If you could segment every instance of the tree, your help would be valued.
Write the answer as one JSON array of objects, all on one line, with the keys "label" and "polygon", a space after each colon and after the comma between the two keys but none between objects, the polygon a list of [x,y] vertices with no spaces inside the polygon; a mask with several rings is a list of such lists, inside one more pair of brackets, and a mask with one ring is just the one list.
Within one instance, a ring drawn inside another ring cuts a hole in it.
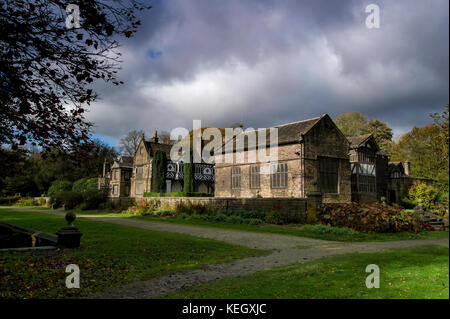
[{"label": "tree", "polygon": [[368,120],[367,116],[361,113],[355,112],[349,112],[341,114],[335,118],[334,122],[343,133],[348,136],[355,136],[367,134],[372,134],[381,150],[385,151],[386,153],[390,154],[392,150],[392,138],[393,136],[392,129],[384,123],[378,120]]},{"label": "tree", "polygon": [[152,163],[152,181],[151,188],[152,192],[158,192],[156,193],[164,192],[166,185],[165,179],[166,174],[167,160],[165,152],[161,150],[155,151]]},{"label": "tree", "polygon": [[366,128],[362,129],[362,134],[368,134],[368,133],[372,134],[381,150],[385,151],[386,153],[391,154],[392,150],[392,140],[393,136],[392,129],[382,122],[378,120],[370,120]]},{"label": "tree", "polygon": [[440,165],[441,161],[440,154],[434,151],[432,144],[433,141],[440,132],[439,125],[432,124],[424,127],[420,128],[414,126],[410,131],[401,136],[397,143],[393,143],[391,161],[410,161],[411,165],[411,175],[414,177],[432,179],[434,180],[442,178],[445,172],[445,168]]},{"label": "tree", "polygon": [[158,133],[159,141],[161,143],[168,144],[172,144],[175,142],[170,139],[170,133],[166,131],[160,131],[162,132]]},{"label": "tree", "polygon": [[120,152],[124,155],[130,156],[134,156],[143,135],[144,135],[144,131],[143,130],[139,130],[139,131],[134,130],[132,131],[131,131],[126,135],[120,139],[119,148]]},{"label": "tree", "polygon": [[183,191],[186,192],[193,192],[194,190],[194,179],[193,164],[192,162],[186,163],[188,162],[184,163],[184,182]]},{"label": "tree", "polygon": [[446,105],[445,110],[441,114],[437,113],[431,114],[435,124],[439,129],[439,133],[433,136],[431,143],[432,148],[436,154],[439,161],[439,166],[441,169],[442,174],[440,178],[446,186],[447,191],[448,190],[449,182],[449,105]]},{"label": "tree", "polygon": [[368,122],[368,118],[364,114],[357,112],[346,112],[348,113],[343,113],[336,117],[334,120],[335,123],[344,135],[352,136],[356,136],[364,134],[363,132],[367,129]]},{"label": "tree", "polygon": [[117,156],[117,152],[111,147],[97,140],[93,140],[92,143],[91,151],[82,155],[82,161],[77,153],[66,153],[58,149],[54,149],[50,151],[34,152],[21,148],[17,150],[4,149],[0,149],[0,184],[1,192],[5,195],[12,195],[16,193],[28,194],[36,196],[46,193],[51,184],[56,180],[66,180],[72,182],[84,177],[89,178],[98,177],[102,172],[103,163],[105,159],[109,162],[113,161]]},{"label": "tree", "polygon": [[[86,107],[96,100],[98,96],[93,89],[94,80],[102,80],[117,85],[123,83],[116,78],[120,54],[116,50],[119,45],[118,40],[121,36],[130,37],[136,32],[140,22],[136,16],[136,12],[151,8],[137,0],[118,0],[114,2],[98,0],[78,0],[80,23],[79,28],[66,25],[67,14],[66,10],[67,2],[60,0],[13,0],[0,3],[0,82],[0,143],[12,145],[14,149],[29,142],[33,145],[39,145],[47,150],[54,148],[70,149],[72,145],[82,144],[88,147],[90,140],[89,134],[91,125],[84,117]],[[69,19],[72,23],[76,21],[70,15]]]}]

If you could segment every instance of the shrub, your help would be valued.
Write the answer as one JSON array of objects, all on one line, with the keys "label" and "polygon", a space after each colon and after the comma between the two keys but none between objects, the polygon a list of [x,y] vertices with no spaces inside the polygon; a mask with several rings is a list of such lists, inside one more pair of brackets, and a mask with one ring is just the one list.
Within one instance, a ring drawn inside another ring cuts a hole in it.
[{"label": "shrub", "polygon": [[86,192],[94,192],[98,191],[98,178],[84,178],[80,179],[75,182],[74,183],[72,187],[72,191],[77,192],[85,193]]},{"label": "shrub", "polygon": [[226,222],[227,218],[227,216],[223,214],[219,213],[214,216],[213,217],[213,221],[216,222]]},{"label": "shrub", "polygon": [[265,222],[261,219],[255,218],[247,218],[249,219],[245,219],[246,223],[250,225],[259,225],[264,223]]},{"label": "shrub", "polygon": [[431,209],[433,208],[439,197],[439,190],[435,186],[424,183],[425,182],[415,181],[413,185],[410,188],[408,192],[408,197],[413,203],[417,205],[420,199],[422,203],[426,208]]},{"label": "shrub", "polygon": [[15,206],[25,207],[26,206],[37,206],[39,205],[38,201],[37,201],[32,198],[21,198],[15,202],[14,205]]},{"label": "shrub", "polygon": [[154,192],[144,192],[143,196],[146,197],[160,197],[160,193]]},{"label": "shrub", "polygon": [[211,193],[193,192],[171,192],[165,194],[165,197],[212,197],[215,195]]},{"label": "shrub", "polygon": [[234,215],[226,217],[226,222],[237,224],[244,224],[244,218],[243,218],[239,216],[235,216]]},{"label": "shrub", "polygon": [[184,163],[184,183],[183,188],[184,192],[188,193],[194,191],[194,177],[193,166],[192,162],[188,162]]},{"label": "shrub", "polygon": [[152,178],[151,191],[156,193],[164,191],[166,186],[166,172],[167,160],[165,152],[161,150],[156,150],[153,157],[152,174]]},{"label": "shrub", "polygon": [[128,209],[123,213],[127,213],[131,214],[144,216],[153,215],[155,211],[159,210],[161,206],[161,204],[159,200],[152,200],[148,201],[144,200],[140,200],[135,206],[128,207]]},{"label": "shrub", "polygon": [[70,191],[72,188],[72,184],[70,181],[62,180],[57,180],[52,183],[47,192],[47,193],[49,197],[54,197],[57,193],[65,191]]},{"label": "shrub", "polygon": [[193,215],[193,214],[200,215],[214,215],[214,211],[212,206],[209,204],[193,203],[189,200],[185,202],[179,202],[174,205],[175,206],[170,208],[173,210],[176,215],[184,214]]},{"label": "shrub", "polygon": [[68,191],[61,191],[56,194],[54,198],[54,203],[55,203],[57,207],[64,206],[65,209],[72,209],[83,203],[83,196],[82,194],[78,192]]},{"label": "shrub", "polygon": [[267,223],[278,225],[281,225],[285,223],[285,221],[284,217],[280,212],[274,211],[270,211],[266,214],[265,221]]},{"label": "shrub", "polygon": [[384,232],[419,231],[425,229],[427,226],[420,222],[414,213],[403,211],[399,208],[396,208],[379,204],[373,204],[371,205],[359,203],[350,203],[348,204],[325,204],[322,210],[318,215],[319,222],[325,225],[339,227],[347,227],[363,233],[367,233],[376,232],[380,233]]},{"label": "shrub", "polygon": [[438,202],[435,204],[434,208],[438,214],[439,215],[442,217],[448,218],[449,216],[449,194],[447,193],[443,194],[441,194],[441,195]]},{"label": "shrub", "polygon": [[9,196],[5,197],[0,197],[0,205],[9,205],[13,204],[19,200],[20,198],[20,196]]},{"label": "shrub", "polygon": [[[169,192],[171,193],[166,193],[162,195],[165,197],[212,197],[215,195],[211,193],[193,192]],[[156,192],[144,192],[144,197],[161,197],[161,194]]]},{"label": "shrub", "polygon": [[107,199],[107,197],[105,193],[101,191],[95,190],[97,191],[87,192],[81,193],[83,202],[84,209],[95,209],[99,208],[100,204],[105,202]]}]

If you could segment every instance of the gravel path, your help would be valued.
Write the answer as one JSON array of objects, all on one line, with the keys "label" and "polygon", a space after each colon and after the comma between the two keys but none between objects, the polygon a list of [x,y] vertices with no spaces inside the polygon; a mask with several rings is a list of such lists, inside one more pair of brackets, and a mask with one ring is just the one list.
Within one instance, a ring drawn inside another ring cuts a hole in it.
[{"label": "gravel path", "polygon": [[[153,298],[189,286],[212,281],[228,277],[238,276],[276,267],[303,262],[307,262],[329,256],[358,252],[375,252],[389,249],[418,247],[428,245],[449,245],[449,239],[427,240],[407,240],[401,241],[348,243],[313,239],[294,236],[251,232],[194,226],[154,222],[97,215],[81,215],[77,217],[92,220],[157,231],[181,233],[199,237],[223,241],[232,244],[245,246],[251,248],[271,250],[270,254],[262,256],[241,259],[233,262],[209,266],[205,268],[187,272],[181,272],[145,281],[138,281],[124,286],[110,288],[90,296],[88,298]],[[65,212],[28,210],[33,212],[63,216]]]},{"label": "gravel path", "polygon": [[290,248],[276,251],[268,255],[242,259],[229,263],[209,266],[209,267],[192,271],[173,274],[146,281],[139,281],[120,287],[110,288],[88,297],[90,298],[100,298],[117,299],[154,298],[183,288],[188,286],[200,284],[217,280],[228,277],[240,276],[262,270],[298,263],[307,262],[330,256],[358,252],[372,252],[395,248],[402,248],[417,247],[427,245],[444,245],[448,246],[448,239],[439,240],[421,240],[378,243],[352,243],[319,245],[313,248],[303,249]]}]

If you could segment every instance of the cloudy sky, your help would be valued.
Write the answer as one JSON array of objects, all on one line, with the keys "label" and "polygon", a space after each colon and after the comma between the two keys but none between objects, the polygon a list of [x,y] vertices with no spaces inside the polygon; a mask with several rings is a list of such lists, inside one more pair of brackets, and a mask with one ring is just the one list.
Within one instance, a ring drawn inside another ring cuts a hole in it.
[{"label": "cloudy sky", "polygon": [[[126,83],[119,87],[100,87],[101,100],[93,105],[87,118],[95,123],[94,134],[113,145],[130,130],[143,129],[150,135],[154,129],[169,131],[177,127],[192,128],[192,119],[200,119],[203,125],[228,127],[237,122],[243,122],[244,127],[266,127],[301,120],[327,113],[334,117],[343,112],[356,111],[386,122],[393,128],[397,136],[414,125],[421,126],[430,122],[429,113],[442,110],[449,100],[449,2],[445,0],[346,1],[302,0],[166,0],[150,2],[154,7],[142,17],[142,27],[135,37],[124,42],[121,49],[123,56],[122,70],[118,76]],[[380,8],[380,29],[366,28],[366,5],[376,3]]]}]

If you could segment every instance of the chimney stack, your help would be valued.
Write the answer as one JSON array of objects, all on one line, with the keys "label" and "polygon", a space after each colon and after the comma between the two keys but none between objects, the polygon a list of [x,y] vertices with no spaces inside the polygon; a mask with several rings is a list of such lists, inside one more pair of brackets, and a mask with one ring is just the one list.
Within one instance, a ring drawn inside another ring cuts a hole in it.
[{"label": "chimney stack", "polygon": [[405,161],[404,164],[404,172],[406,176],[410,176],[410,163],[409,161]]},{"label": "chimney stack", "polygon": [[157,143],[158,143],[159,138],[158,138],[157,134],[157,130],[155,130],[154,137],[154,142]]}]

